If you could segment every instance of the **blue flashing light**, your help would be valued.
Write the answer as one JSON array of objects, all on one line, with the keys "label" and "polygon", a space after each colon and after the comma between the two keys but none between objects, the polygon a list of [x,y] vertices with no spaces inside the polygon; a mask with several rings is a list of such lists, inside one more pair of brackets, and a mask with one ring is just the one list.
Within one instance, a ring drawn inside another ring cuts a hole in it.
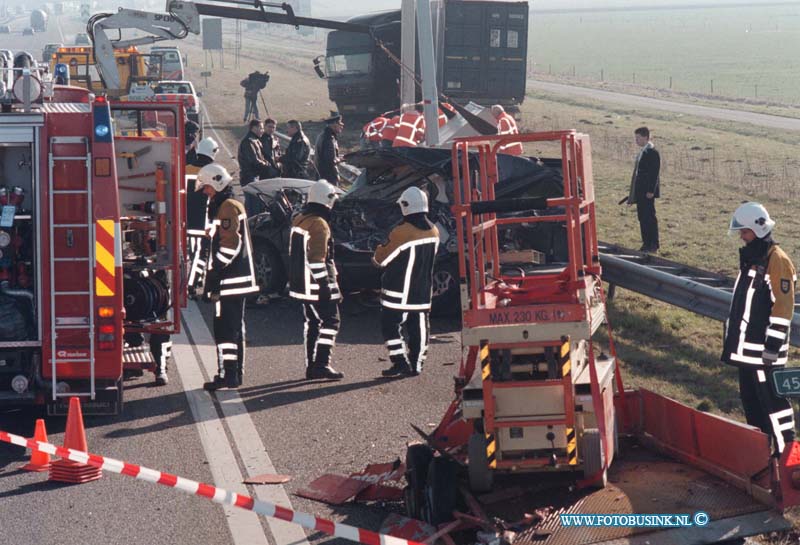
[{"label": "blue flashing light", "polygon": [[108,126],[104,124],[98,124],[95,128],[95,133],[97,137],[101,138],[105,137],[109,134],[110,130]]}]

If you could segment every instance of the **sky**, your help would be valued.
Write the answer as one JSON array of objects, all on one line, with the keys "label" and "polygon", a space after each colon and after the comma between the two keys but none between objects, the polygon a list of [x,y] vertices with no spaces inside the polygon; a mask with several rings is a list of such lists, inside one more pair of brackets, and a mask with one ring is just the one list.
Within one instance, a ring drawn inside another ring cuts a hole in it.
[{"label": "sky", "polygon": [[[338,0],[311,0],[314,15],[324,15],[328,16],[338,14],[346,16],[388,9],[396,9],[400,7],[401,0],[349,0],[345,2]],[[641,0],[528,0],[533,9],[550,9],[559,8],[563,9],[576,8],[621,7],[635,5],[642,5]],[[647,6],[671,5],[716,4],[741,3],[753,6],[762,3],[757,0],[753,1],[739,0],[647,0]],[[770,0],[761,0],[767,2]]]}]

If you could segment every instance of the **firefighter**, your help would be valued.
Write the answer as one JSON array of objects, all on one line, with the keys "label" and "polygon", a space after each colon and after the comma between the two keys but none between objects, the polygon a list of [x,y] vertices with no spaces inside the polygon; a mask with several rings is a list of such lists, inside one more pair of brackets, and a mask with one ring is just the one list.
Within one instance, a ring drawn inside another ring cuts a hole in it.
[{"label": "firefighter", "polygon": [[[207,247],[205,233],[207,225],[206,211],[208,200],[203,193],[196,191],[196,181],[195,177],[190,177],[187,184],[187,218],[186,222],[187,236],[187,246],[190,258],[188,285],[188,294],[194,296],[199,287],[203,285],[207,254]],[[187,167],[187,173],[195,174],[203,167],[214,162],[219,149],[218,143],[212,137],[206,137],[199,142],[191,162]]]},{"label": "firefighter", "polygon": [[393,115],[380,131],[379,136],[380,140],[379,147],[384,148],[392,148],[394,140],[397,134],[397,128],[400,121],[400,116],[397,112],[396,115]]},{"label": "firefighter", "polygon": [[737,207],[730,224],[729,233],[737,231],[745,245],[740,250],[740,268],[725,329],[722,361],[738,367],[741,400],[748,424],[758,427],[772,437],[775,453],[780,454],[787,443],[795,440],[795,430],[793,409],[788,399],[777,396],[772,385],[774,369],[783,369],[787,365],[791,322],[793,315],[796,272],[791,260],[772,238],[772,230],[775,224],[764,207],[757,203],[749,202]]},{"label": "firefighter", "polygon": [[340,294],[334,260],[334,245],[329,226],[330,212],[337,197],[336,188],[325,180],[320,180],[310,187],[306,206],[293,222],[290,238],[290,296],[302,302],[305,322],[304,332],[306,379],[342,379],[344,375],[331,367],[331,355],[340,326],[339,309]]},{"label": "firefighter", "polygon": [[339,158],[338,137],[344,129],[341,115],[336,112],[331,112],[331,117],[325,120],[326,127],[322,133],[316,138],[315,145],[316,165],[320,178],[326,180],[338,188],[339,182],[338,172],[335,166],[342,160]]},{"label": "firefighter", "polygon": [[215,310],[213,326],[218,362],[218,373],[213,380],[204,384],[205,390],[212,391],[225,387],[236,388],[242,384],[245,359],[245,336],[244,305],[246,296],[259,291],[255,278],[251,244],[246,216],[243,205],[233,198],[231,184],[232,178],[225,168],[213,163],[202,168],[198,174],[196,190],[204,193],[209,199],[208,211],[210,244],[204,294],[204,298],[214,302]]},{"label": "firefighter", "polygon": [[[493,105],[490,110],[497,121],[497,135],[511,135],[520,134],[515,119],[511,115],[507,113],[501,105]],[[506,144],[500,147],[498,152],[518,156],[523,154],[523,147],[520,142]]]},{"label": "firefighter", "polygon": [[390,120],[390,113],[384,113],[364,125],[360,141],[360,145],[361,149],[370,149],[379,147],[381,140],[381,134],[384,129]]},{"label": "firefighter", "polygon": [[[428,207],[428,196],[418,187],[410,187],[403,192],[398,200],[404,220],[390,232],[387,243],[377,246],[372,262],[383,269],[381,283],[382,331],[392,364],[390,368],[382,372],[382,376],[416,376],[421,372],[427,353],[429,334],[429,313],[431,305],[433,269],[439,242],[438,230],[427,217]],[[402,331],[405,325],[406,334]]]}]

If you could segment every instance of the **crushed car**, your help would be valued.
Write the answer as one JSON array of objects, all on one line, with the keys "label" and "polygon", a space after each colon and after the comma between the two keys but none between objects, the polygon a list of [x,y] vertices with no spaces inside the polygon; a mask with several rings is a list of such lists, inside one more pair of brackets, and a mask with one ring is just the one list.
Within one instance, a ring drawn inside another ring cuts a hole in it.
[{"label": "crushed car", "polygon": [[[429,218],[438,228],[441,239],[434,272],[433,314],[454,314],[460,311],[456,227],[451,210],[453,198],[451,150],[426,148],[391,148],[358,151],[345,156],[345,162],[362,170],[355,182],[340,198],[332,212],[331,227],[335,243],[335,254],[341,289],[346,292],[380,289],[380,272],[371,261],[376,246],[386,241],[389,231],[403,219],[396,202],[402,192],[413,184],[429,194]],[[312,181],[277,178],[253,182],[243,189],[263,206],[250,219],[257,279],[264,293],[281,293],[285,290],[288,264],[288,241],[292,215],[301,209]],[[563,197],[560,162],[506,155],[499,158],[499,179],[496,189],[496,198],[537,197]],[[508,232],[504,243],[515,250],[534,249],[551,262],[563,261],[565,248],[563,233],[552,231],[552,224],[529,224],[522,232]]]}]

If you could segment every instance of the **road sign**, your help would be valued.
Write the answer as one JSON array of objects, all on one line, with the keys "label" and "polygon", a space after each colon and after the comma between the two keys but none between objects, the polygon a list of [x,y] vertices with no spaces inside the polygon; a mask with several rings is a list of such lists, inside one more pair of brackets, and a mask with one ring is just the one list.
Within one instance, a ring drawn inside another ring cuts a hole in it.
[{"label": "road sign", "polygon": [[800,397],[800,368],[792,368],[788,369],[784,369],[773,371],[773,379],[777,395],[783,397]]},{"label": "road sign", "polygon": [[218,18],[215,19],[204,19],[202,22],[202,34],[203,50],[223,50],[222,39],[222,20]]},{"label": "road sign", "polygon": [[204,85],[207,89],[208,85],[208,78],[212,76],[212,72],[210,71],[204,71],[200,73],[201,78],[202,77],[205,78],[205,83]]}]

